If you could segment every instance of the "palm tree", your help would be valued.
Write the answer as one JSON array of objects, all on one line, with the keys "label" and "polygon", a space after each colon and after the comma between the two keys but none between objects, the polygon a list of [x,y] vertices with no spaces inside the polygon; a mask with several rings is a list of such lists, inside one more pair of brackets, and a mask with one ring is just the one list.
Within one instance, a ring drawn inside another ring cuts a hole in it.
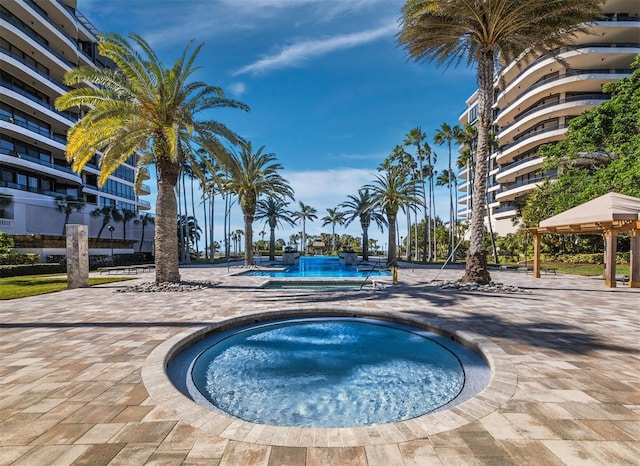
[{"label": "palm tree", "polygon": [[454,247],[455,239],[455,224],[454,207],[451,195],[452,190],[457,184],[457,178],[453,170],[445,169],[438,176],[436,182],[436,186],[446,186],[449,188],[450,196],[450,205],[449,226],[447,258],[451,256]]},{"label": "palm tree", "polygon": [[255,220],[265,220],[265,224],[269,225],[270,231],[269,254],[269,261],[275,261],[275,230],[278,225],[282,226],[283,222],[285,222],[294,227],[296,223],[292,219],[292,212],[286,209],[289,203],[279,199],[271,197],[266,198],[268,199],[260,199],[258,202],[256,211]]},{"label": "palm tree", "polygon": [[155,224],[155,219],[153,215],[146,213],[145,214],[141,214],[137,220],[135,220],[135,223],[140,223],[141,227],[141,235],[139,247],[139,252],[141,252],[143,247],[144,239],[144,235],[146,226],[150,224]]},{"label": "palm tree", "polygon": [[[57,211],[65,214],[65,217],[61,236],[64,236],[66,229],[70,216],[73,211],[81,212],[85,204],[85,202],[81,199],[79,199],[72,195],[68,195],[64,196],[60,195],[55,197],[56,209]],[[12,202],[12,198],[8,199]],[[9,206],[10,202],[6,204]]]},{"label": "palm tree", "polygon": [[[461,131],[460,127],[456,124],[453,128],[445,122],[441,124],[441,128],[434,134],[434,143],[441,145],[445,143],[447,144],[448,152],[448,169],[445,171],[446,175],[441,175],[446,181],[442,184],[436,184],[439,185],[447,185],[449,189],[449,222],[450,228],[448,250],[448,257],[451,256],[454,246],[454,226],[455,222],[454,215],[454,210],[453,189],[454,181],[452,177],[455,177],[452,167],[452,160],[451,143],[456,139],[456,135]],[[438,182],[440,182],[440,178],[439,176]]]},{"label": "palm tree", "polygon": [[[423,165],[426,156],[431,166],[430,158],[431,154],[431,149],[427,143],[422,141],[426,138],[426,134],[422,132],[419,126],[412,129],[405,137],[404,146],[416,145],[416,158],[418,162],[418,178],[421,183],[422,193],[422,197],[425,202],[427,198],[426,194],[425,181],[427,177]],[[423,249],[424,253],[422,257],[422,262],[426,262],[428,256],[431,260],[431,253],[430,249],[431,245],[431,228],[427,228],[428,223],[428,210],[430,207],[426,201],[423,206],[424,220],[425,227],[423,237]],[[433,197],[430,189],[429,201]],[[418,248],[416,243],[416,250]]]},{"label": "palm tree", "polygon": [[[190,80],[198,68],[194,64],[202,45],[191,51],[192,41],[188,44],[179,59],[169,68],[162,63],[146,41],[137,35],[129,36],[137,48],[115,33],[101,36],[98,51],[117,65],[116,69],[81,67],[67,72],[63,81],[70,86],[80,85],[87,82],[97,84],[73,89],[56,100],[56,106],[60,111],[80,105],[88,109],[86,115],[71,127],[68,133],[67,156],[78,173],[95,154],[97,148],[102,148],[101,170],[98,182],[102,187],[111,173],[132,155],[139,153],[139,165],[155,164],[158,182],[155,238],[156,282],[178,282],[180,278],[179,269],[178,240],[175,233],[177,204],[174,190],[183,164],[190,161],[196,162],[200,159],[193,145],[201,147],[213,158],[227,158],[227,152],[219,138],[235,143],[238,137],[224,125],[215,121],[197,119],[198,114],[211,109],[227,107],[248,110],[247,105],[225,98],[221,88]],[[204,178],[197,163],[190,163],[199,177]]]},{"label": "palm tree", "polygon": [[114,206],[104,206],[101,208],[97,208],[92,211],[91,214],[94,217],[102,217],[102,224],[97,236],[97,238],[100,238],[104,228],[108,225],[111,220],[113,213],[116,209]]},{"label": "palm tree", "polygon": [[127,240],[126,239],[127,235],[127,231],[126,226],[128,223],[136,218],[136,212],[130,209],[122,209],[121,211],[122,217],[121,221],[123,225],[123,239]]},{"label": "palm tree", "polygon": [[374,205],[378,206],[379,209],[385,213],[387,219],[389,248],[387,262],[387,266],[397,266],[396,245],[396,220],[399,209],[407,210],[411,205],[420,203],[420,198],[414,182],[400,166],[392,166],[384,171],[384,175],[377,175],[373,183],[364,187],[366,189],[371,191],[371,197]]},{"label": "palm tree", "polygon": [[176,238],[179,238],[179,246],[180,250],[185,251],[187,255],[190,255],[190,245],[195,244],[200,238],[201,229],[199,226],[196,217],[185,215],[180,215],[177,219],[177,225]]},{"label": "palm tree", "polygon": [[496,62],[505,65],[525,53],[524,58],[533,57],[540,53],[548,53],[570,43],[576,32],[585,30],[589,21],[601,15],[600,0],[408,0],[402,8],[402,28],[398,36],[398,43],[405,48],[410,58],[419,61],[435,61],[440,65],[444,63],[458,63],[462,60],[476,64],[478,113],[478,138],[470,235],[470,244],[463,280],[469,282],[488,283],[491,279],[487,269],[486,251],[483,242],[486,199],[485,195],[488,175],[487,160],[489,153],[489,131],[492,124],[493,85]]},{"label": "palm tree", "polygon": [[339,211],[338,208],[327,208],[327,215],[322,218],[323,223],[322,225],[323,227],[330,224],[332,225],[332,233],[331,237],[332,241],[332,251],[335,252],[336,251],[335,230],[335,225],[343,225],[345,221],[344,217],[345,215],[344,213]]},{"label": "palm tree", "polygon": [[356,219],[359,219],[363,233],[362,237],[363,261],[368,261],[369,241],[368,230],[372,220],[379,228],[381,232],[387,224],[384,217],[373,200],[369,190],[365,189],[359,189],[357,195],[347,195],[348,200],[340,204],[340,207],[344,208],[345,226],[347,226]]},{"label": "palm tree", "polygon": [[240,153],[231,155],[227,176],[226,188],[237,195],[241,209],[243,213],[245,241],[245,265],[253,265],[253,231],[252,226],[256,212],[258,199],[262,195],[276,198],[282,200],[293,197],[293,191],[289,184],[278,172],[283,168],[281,164],[277,163],[275,153],[263,153],[264,145],[254,153],[251,142],[239,142]]},{"label": "palm tree", "polygon": [[301,201],[299,201],[299,210],[294,212],[293,213],[293,218],[297,221],[302,221],[302,227],[303,227],[301,239],[301,249],[304,248],[306,254],[308,251],[308,247],[306,239],[306,220],[312,221],[318,218],[317,215],[317,210],[309,205],[305,204]]}]

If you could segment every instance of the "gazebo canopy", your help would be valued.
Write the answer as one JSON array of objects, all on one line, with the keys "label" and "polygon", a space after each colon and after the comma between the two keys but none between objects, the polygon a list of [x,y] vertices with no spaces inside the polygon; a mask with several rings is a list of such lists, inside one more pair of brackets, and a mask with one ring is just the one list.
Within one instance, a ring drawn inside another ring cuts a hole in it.
[{"label": "gazebo canopy", "polygon": [[601,233],[605,231],[629,231],[635,229],[640,229],[640,198],[614,193],[609,193],[542,221],[537,228],[528,229],[535,233],[565,234],[574,233],[578,234]]},{"label": "gazebo canopy", "polygon": [[640,198],[614,193],[609,193],[542,221],[538,226],[527,230],[534,235],[534,278],[540,278],[540,237],[544,234],[603,234],[606,240],[605,263],[605,287],[616,287],[615,269],[616,265],[616,234],[623,232],[629,232],[631,239],[629,286],[635,288],[640,288]]}]

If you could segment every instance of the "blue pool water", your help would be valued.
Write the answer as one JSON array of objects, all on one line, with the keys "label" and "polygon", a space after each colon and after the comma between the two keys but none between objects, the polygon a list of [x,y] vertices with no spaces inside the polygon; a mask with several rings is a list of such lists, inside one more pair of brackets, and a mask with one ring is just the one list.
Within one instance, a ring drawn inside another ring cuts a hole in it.
[{"label": "blue pool water", "polygon": [[189,393],[197,402],[220,409],[239,418],[255,423],[305,427],[354,427],[406,420],[437,410],[457,398],[465,385],[465,368],[469,365],[485,365],[479,356],[442,337],[407,326],[367,319],[335,318],[309,318],[259,324],[218,335],[213,343],[201,342],[199,352],[186,376]]},{"label": "blue pool water", "polygon": [[359,268],[355,266],[343,264],[337,256],[302,256],[297,265],[288,266],[285,270],[261,270],[245,272],[241,275],[276,277],[284,278],[319,277],[327,278],[330,277],[363,277],[390,276],[390,272],[383,270],[376,270],[381,268],[384,269],[384,264],[380,264],[377,268],[370,273],[369,269]]}]

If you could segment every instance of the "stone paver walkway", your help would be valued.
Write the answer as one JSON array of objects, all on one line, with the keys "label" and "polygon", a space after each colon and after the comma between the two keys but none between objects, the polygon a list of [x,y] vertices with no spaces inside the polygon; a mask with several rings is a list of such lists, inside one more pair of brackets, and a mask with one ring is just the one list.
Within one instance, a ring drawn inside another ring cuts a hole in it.
[{"label": "stone paver walkway", "polygon": [[[492,271],[494,281],[520,286],[527,292],[491,294],[440,289],[429,282],[439,273],[435,268],[401,268],[400,285],[373,292],[264,290],[257,286],[267,279],[231,276],[225,266],[182,269],[183,279],[218,281],[216,288],[187,293],[114,293],[130,282],[0,302],[0,465],[106,464],[117,465],[155,464],[260,465],[499,465],[640,465],[640,290],[627,288],[605,289],[601,279],[549,274],[536,281],[530,275]],[[253,425],[204,411],[167,385],[161,367],[177,339],[224,320],[262,313],[263,312],[348,313],[386,316],[434,325],[480,346],[495,369],[490,387],[474,399],[450,411],[405,422],[359,429],[287,429]],[[438,276],[442,279],[460,278],[461,270],[446,270]],[[152,274],[143,274],[136,280],[149,281]]]}]

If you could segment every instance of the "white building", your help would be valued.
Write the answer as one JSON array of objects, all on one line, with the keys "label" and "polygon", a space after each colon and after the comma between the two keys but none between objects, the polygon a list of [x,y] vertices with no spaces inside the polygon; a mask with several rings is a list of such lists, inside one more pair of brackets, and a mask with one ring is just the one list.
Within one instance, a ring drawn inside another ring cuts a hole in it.
[{"label": "white building", "polygon": [[[586,110],[596,106],[610,97],[602,92],[603,85],[631,75],[630,64],[640,51],[640,3],[636,0],[608,0],[604,5],[604,17],[595,20],[588,34],[582,34],[575,40],[575,46],[559,52],[560,61],[547,55],[526,63],[511,62],[495,80],[494,120],[500,147],[490,157],[488,185],[488,221],[492,222],[494,232],[504,235],[516,231],[513,220],[516,215],[516,205],[545,179],[553,177],[555,173],[540,173],[543,159],[534,154],[542,144],[563,140],[569,121]],[[470,176],[470,169],[460,169],[459,195],[460,215],[464,220],[471,212],[470,206],[473,180]],[[476,121],[476,93],[467,100],[467,108],[458,121],[463,124]]]},{"label": "white building", "polygon": [[[99,155],[78,174],[72,171],[65,157],[67,129],[82,116],[80,109],[61,113],[54,108],[55,99],[69,89],[62,82],[65,72],[77,66],[109,67],[109,63],[97,54],[97,31],[76,8],[76,0],[3,0],[0,4],[0,195],[4,200],[4,209],[0,204],[0,231],[15,235],[18,243],[31,237],[44,238],[49,245],[61,243],[65,218],[65,214],[59,211],[56,198],[69,196],[82,200],[85,204],[80,212],[73,210],[68,222],[89,225],[89,238],[95,238],[102,225],[102,218],[90,215],[95,209],[106,206],[134,211],[137,217],[152,206],[134,192],[136,161],[133,157],[115,172],[101,189],[97,185]],[[127,225],[127,242],[117,240],[123,239],[123,225],[112,221],[113,233],[106,227],[101,236],[110,240],[111,235],[116,241],[116,252],[131,252],[140,250],[140,225],[131,221]],[[152,251],[153,225],[146,228],[142,251]],[[55,252],[50,248],[34,247],[44,254]],[[140,194],[150,194],[150,188],[145,185]],[[94,241],[94,247],[112,249]]]}]

